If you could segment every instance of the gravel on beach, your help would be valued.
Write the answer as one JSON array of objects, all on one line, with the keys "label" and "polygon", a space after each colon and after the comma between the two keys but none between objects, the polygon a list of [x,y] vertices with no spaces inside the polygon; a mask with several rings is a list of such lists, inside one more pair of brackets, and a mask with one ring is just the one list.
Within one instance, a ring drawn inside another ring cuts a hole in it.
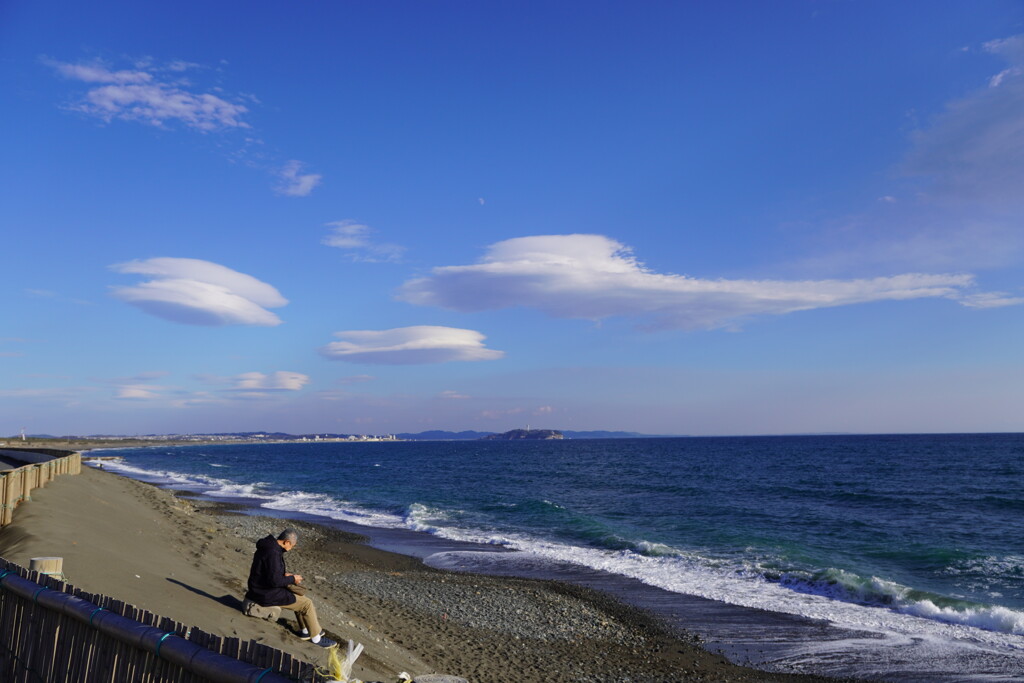
[{"label": "gravel on beach", "polygon": [[286,524],[300,530],[300,547],[288,557],[289,568],[307,576],[314,595],[340,606],[339,617],[384,634],[387,644],[405,648],[442,670],[478,683],[493,681],[532,681],[614,683],[647,683],[680,681],[821,682],[833,679],[796,674],[770,673],[737,666],[703,649],[696,635],[671,631],[651,615],[597,591],[554,581],[532,580],[435,570],[412,558],[363,546],[361,537],[329,527],[232,513],[230,507],[198,502],[235,533],[251,540],[279,531]]}]

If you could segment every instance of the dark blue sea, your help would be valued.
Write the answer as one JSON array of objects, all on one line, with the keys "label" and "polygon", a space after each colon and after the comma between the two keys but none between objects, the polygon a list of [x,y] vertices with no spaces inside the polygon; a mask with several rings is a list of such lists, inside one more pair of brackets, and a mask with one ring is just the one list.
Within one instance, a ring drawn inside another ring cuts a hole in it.
[{"label": "dark blue sea", "polygon": [[798,670],[882,680],[983,681],[1024,680],[1024,434],[973,435],[814,436],[535,441],[312,443],[205,446],[117,450],[103,466],[131,477],[250,505],[281,516],[310,515],[368,533],[375,544],[418,554],[434,567],[514,575],[555,577],[600,587],[696,630],[729,656],[770,669]]}]

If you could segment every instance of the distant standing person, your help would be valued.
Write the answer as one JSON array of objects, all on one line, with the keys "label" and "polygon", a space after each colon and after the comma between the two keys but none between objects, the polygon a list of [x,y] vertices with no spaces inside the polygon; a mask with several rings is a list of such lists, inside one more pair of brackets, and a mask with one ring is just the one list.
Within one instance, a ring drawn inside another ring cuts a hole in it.
[{"label": "distant standing person", "polygon": [[320,626],[312,600],[304,595],[295,594],[288,586],[301,586],[303,576],[286,572],[284,553],[296,548],[298,533],[291,528],[283,530],[275,539],[271,534],[257,542],[248,580],[248,588],[245,598],[265,607],[276,606],[295,612],[302,639],[309,640],[325,649],[338,644],[326,636]]}]

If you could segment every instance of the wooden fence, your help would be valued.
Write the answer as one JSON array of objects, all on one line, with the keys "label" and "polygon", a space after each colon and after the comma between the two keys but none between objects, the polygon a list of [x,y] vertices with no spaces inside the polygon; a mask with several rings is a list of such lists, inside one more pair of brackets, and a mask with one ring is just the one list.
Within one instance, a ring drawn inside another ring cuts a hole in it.
[{"label": "wooden fence", "polygon": [[86,593],[52,577],[32,572],[0,558],[0,681],[12,683],[188,683],[206,681],[217,683],[285,683],[292,681],[319,683],[325,680],[315,667],[286,653],[256,642],[212,635],[105,596]]},{"label": "wooden fence", "polygon": [[[0,528],[11,523],[14,509],[20,502],[32,500],[30,494],[33,489],[41,487],[61,474],[78,474],[81,470],[81,456],[78,452],[59,451],[0,449],[0,455],[15,459],[38,459],[40,462],[29,462],[23,466],[9,470],[0,471]],[[60,452],[63,456],[57,457]]]}]

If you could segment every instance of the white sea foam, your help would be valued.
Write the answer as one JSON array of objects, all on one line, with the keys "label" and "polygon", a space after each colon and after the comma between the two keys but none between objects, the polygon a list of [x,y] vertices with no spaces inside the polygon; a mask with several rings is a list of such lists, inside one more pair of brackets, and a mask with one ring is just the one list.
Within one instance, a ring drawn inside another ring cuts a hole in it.
[{"label": "white sea foam", "polygon": [[278,494],[266,502],[262,503],[261,507],[277,510],[298,512],[367,526],[383,528],[402,528],[406,526],[404,517],[379,511],[365,509],[327,495],[295,491]]},{"label": "white sea foam", "polygon": [[901,606],[898,611],[951,624],[961,624],[994,631],[1020,635],[1024,635],[1024,613],[999,606],[977,609],[973,608],[959,609],[938,606],[930,600],[924,600]]},{"label": "white sea foam", "polygon": [[987,577],[1005,577],[1020,578],[1024,577],[1024,556],[1011,554],[1003,556],[987,556],[961,560],[944,569],[944,573],[951,575],[975,574]]},{"label": "white sea foam", "polygon": [[[810,582],[800,592],[765,577],[754,563],[738,563],[709,560],[695,553],[686,553],[658,544],[645,544],[664,553],[643,554],[629,550],[611,551],[540,540],[516,534],[491,534],[455,528],[435,527],[431,532],[452,540],[501,545],[524,553],[534,562],[547,561],[560,565],[568,563],[632,578],[669,591],[702,597],[730,604],[826,621],[841,627],[875,633],[888,638],[931,638],[967,646],[1024,652],[1024,613],[1001,607],[979,607],[972,609],[939,608],[928,601],[914,601],[905,597],[909,589],[874,577],[870,579],[863,595],[866,605],[840,599],[828,581],[813,590]],[[867,599],[887,592],[897,598],[890,607],[877,606],[877,599]]]},{"label": "white sea foam", "polygon": [[129,464],[120,458],[100,461],[86,461],[89,465],[123,474],[130,477],[161,484],[174,486],[191,490],[200,490],[205,492],[236,484],[226,479],[220,479],[198,474],[190,474],[169,470],[149,469],[137,467]]},{"label": "white sea foam", "polygon": [[681,550],[662,543],[654,543],[646,541],[640,541],[634,544],[637,550],[643,555],[656,556],[679,556],[684,554]]},{"label": "white sea foam", "polygon": [[403,521],[404,527],[411,530],[442,536],[447,536],[449,529],[453,529],[453,520],[460,516],[464,512],[459,510],[449,510],[420,503],[412,503],[407,509]]},{"label": "white sea foam", "polygon": [[[537,570],[549,562],[553,574],[565,572],[565,566],[571,564],[629,577],[672,592],[694,595],[734,605],[820,620],[850,631],[873,634],[868,638],[856,636],[847,639],[793,644],[784,659],[774,661],[775,665],[802,666],[836,675],[865,675],[870,667],[876,677],[887,678],[897,672],[899,678],[918,681],[965,680],[1013,681],[1024,672],[1024,640],[1019,631],[1023,614],[999,607],[962,611],[927,606],[926,602],[910,603],[894,609],[843,602],[818,594],[793,592],[780,584],[749,573],[710,566],[697,557],[650,557],[627,551],[614,552],[505,536],[503,545],[523,552],[510,554],[463,551],[443,553],[449,557],[442,565],[487,571],[481,564],[510,562]],[[991,676],[945,675],[979,658],[990,661]],[[469,534],[459,534],[460,540],[472,540]]]},{"label": "white sea foam", "polygon": [[268,485],[264,482],[257,482],[253,484],[238,484],[221,480],[220,485],[203,492],[207,495],[222,498],[265,499],[272,499],[272,494],[266,493],[264,488]]}]

